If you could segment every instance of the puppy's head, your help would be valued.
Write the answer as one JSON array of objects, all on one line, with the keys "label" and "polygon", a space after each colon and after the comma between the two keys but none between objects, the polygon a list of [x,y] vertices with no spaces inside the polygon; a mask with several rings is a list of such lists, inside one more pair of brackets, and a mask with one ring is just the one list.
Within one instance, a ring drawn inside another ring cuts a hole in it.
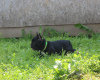
[{"label": "puppy's head", "polygon": [[31,48],[34,50],[40,50],[41,49],[42,41],[42,36],[41,36],[39,32],[39,34],[37,33],[36,37],[33,38],[31,44]]}]

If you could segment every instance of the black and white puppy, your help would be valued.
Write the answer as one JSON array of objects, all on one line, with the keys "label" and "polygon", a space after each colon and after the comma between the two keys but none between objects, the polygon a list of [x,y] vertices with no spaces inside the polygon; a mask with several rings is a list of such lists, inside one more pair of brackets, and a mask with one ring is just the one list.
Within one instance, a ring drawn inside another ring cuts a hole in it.
[{"label": "black and white puppy", "polygon": [[47,51],[50,56],[52,52],[53,53],[56,53],[61,54],[63,49],[64,51],[65,49],[65,54],[68,52],[72,52],[72,53],[76,50],[72,48],[72,45],[70,41],[68,40],[60,40],[54,41],[50,42],[52,41],[47,41],[44,39],[42,39],[42,35],[41,37],[40,32],[39,34],[37,33],[36,37],[33,38],[31,44],[31,48],[34,50],[40,51],[40,57],[41,55],[41,51],[45,52],[46,53]]}]

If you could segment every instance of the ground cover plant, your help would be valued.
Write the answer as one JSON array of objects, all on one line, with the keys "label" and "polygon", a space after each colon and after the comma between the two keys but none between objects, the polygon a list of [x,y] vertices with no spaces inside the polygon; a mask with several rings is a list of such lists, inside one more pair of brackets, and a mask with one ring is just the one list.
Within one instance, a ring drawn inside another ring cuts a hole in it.
[{"label": "ground cover plant", "polygon": [[90,38],[86,37],[88,36],[72,37],[68,37],[68,34],[64,35],[66,36],[61,35],[56,37],[54,36],[51,38],[44,36],[48,41],[51,40],[49,41],[62,40],[60,39],[70,40],[73,46],[76,50],[73,54],[63,55],[65,54],[59,55],[55,54],[49,55],[45,55],[45,56],[40,58],[39,56],[39,52],[37,51],[33,51],[30,47],[32,37],[24,36],[23,38],[15,39],[17,38],[12,38],[8,39],[0,38],[0,79],[3,80],[79,80],[90,80],[88,79],[95,80],[100,80],[100,35],[98,34],[95,35]]}]

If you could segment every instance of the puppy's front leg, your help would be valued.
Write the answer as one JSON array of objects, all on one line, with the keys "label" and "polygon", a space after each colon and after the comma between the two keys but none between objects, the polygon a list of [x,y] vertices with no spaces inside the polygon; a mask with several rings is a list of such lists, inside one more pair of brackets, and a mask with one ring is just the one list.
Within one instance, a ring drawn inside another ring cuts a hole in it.
[{"label": "puppy's front leg", "polygon": [[43,52],[40,51],[40,57],[42,57],[43,56],[44,58]]},{"label": "puppy's front leg", "polygon": [[40,57],[42,57],[41,52],[40,50]]}]

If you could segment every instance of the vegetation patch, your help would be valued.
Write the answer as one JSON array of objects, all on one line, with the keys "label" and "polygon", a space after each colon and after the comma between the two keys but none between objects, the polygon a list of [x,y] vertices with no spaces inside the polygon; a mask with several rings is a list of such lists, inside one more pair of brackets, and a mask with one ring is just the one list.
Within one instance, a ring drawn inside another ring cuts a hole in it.
[{"label": "vegetation patch", "polygon": [[69,53],[66,55],[64,55],[64,51],[62,55],[55,54],[49,55],[45,55],[45,56],[40,58],[39,56],[39,52],[37,51],[32,50],[30,47],[32,36],[29,34],[25,36],[24,30],[23,32],[23,37],[18,39],[14,38],[9,38],[11,39],[5,38],[7,39],[1,38],[0,39],[0,79],[3,80],[79,80],[90,80],[88,79],[96,80],[100,80],[100,34],[96,34],[90,38],[87,37],[89,36],[75,37],[68,37],[68,34],[65,34],[65,36],[60,36],[57,32],[57,37],[56,35],[54,36],[51,32],[52,37],[46,37],[46,33],[44,36],[48,41],[62,40],[62,39],[66,40],[70,40],[73,46],[76,50],[73,54]]}]

